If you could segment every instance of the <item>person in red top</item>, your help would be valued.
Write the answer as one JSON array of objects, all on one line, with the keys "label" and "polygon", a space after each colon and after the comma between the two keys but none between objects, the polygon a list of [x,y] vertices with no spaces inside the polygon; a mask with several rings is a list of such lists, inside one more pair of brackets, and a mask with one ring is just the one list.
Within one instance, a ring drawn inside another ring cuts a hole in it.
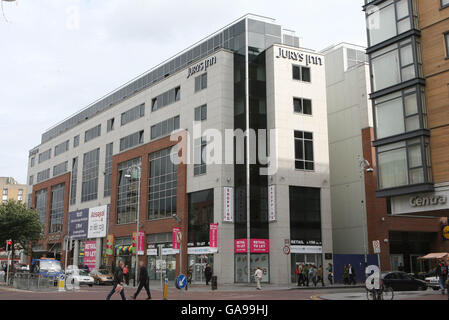
[{"label": "person in red top", "polygon": [[129,270],[127,265],[125,265],[124,269],[123,267],[123,272],[126,284],[127,285],[129,285]]}]

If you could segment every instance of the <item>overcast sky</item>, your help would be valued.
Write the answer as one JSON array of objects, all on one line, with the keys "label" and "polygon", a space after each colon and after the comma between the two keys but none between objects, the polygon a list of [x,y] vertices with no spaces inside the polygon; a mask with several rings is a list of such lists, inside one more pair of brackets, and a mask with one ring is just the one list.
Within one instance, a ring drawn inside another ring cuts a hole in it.
[{"label": "overcast sky", "polygon": [[18,0],[14,2],[3,2],[4,13],[0,17],[0,176],[11,176],[26,184],[28,151],[40,144],[41,134],[47,129],[121,85],[247,13],[252,13],[274,18],[284,28],[294,30],[302,39],[304,47],[319,50],[333,44],[348,42],[366,46],[364,15],[361,8],[363,0],[286,0],[276,1],[254,0],[190,0],[186,1],[168,0]]}]

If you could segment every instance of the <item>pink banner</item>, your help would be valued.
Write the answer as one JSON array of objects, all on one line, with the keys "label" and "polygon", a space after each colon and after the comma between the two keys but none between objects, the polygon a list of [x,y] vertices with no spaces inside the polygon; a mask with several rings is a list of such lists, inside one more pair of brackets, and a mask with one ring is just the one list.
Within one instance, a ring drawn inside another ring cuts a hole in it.
[{"label": "pink banner", "polygon": [[247,253],[247,239],[236,239],[235,242],[235,253]]},{"label": "pink banner", "polygon": [[180,228],[176,227],[174,229],[173,227],[172,240],[172,248],[175,249],[179,249],[180,247],[178,242],[177,241],[177,236],[180,231]]},{"label": "pink banner", "polygon": [[269,253],[269,240],[267,239],[251,239],[250,248],[250,252],[253,253]]},{"label": "pink banner", "polygon": [[211,223],[210,226],[210,233],[209,237],[210,237],[209,241],[210,243],[210,247],[215,248],[219,247],[218,246],[217,235],[218,225],[216,224]]},{"label": "pink banner", "polygon": [[96,265],[96,241],[86,241],[84,244],[84,265],[88,266],[90,270],[94,269]]},{"label": "pink banner", "polygon": [[144,232],[139,232],[138,241],[138,250],[137,250],[139,255],[144,255],[145,241],[145,236]]}]

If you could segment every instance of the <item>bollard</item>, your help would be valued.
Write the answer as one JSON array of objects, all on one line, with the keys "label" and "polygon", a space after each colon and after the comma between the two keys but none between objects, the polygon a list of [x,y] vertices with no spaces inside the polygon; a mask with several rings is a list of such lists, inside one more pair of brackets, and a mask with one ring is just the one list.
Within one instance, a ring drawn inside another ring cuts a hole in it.
[{"label": "bollard", "polygon": [[163,300],[167,300],[168,288],[168,278],[165,278],[164,288],[163,293]]},{"label": "bollard", "polygon": [[60,275],[58,281],[58,292],[63,292],[67,291],[65,289],[65,279],[64,275]]},{"label": "bollard", "polygon": [[211,289],[213,290],[217,290],[218,286],[217,281],[218,283],[217,278],[217,276],[212,276],[211,281]]}]

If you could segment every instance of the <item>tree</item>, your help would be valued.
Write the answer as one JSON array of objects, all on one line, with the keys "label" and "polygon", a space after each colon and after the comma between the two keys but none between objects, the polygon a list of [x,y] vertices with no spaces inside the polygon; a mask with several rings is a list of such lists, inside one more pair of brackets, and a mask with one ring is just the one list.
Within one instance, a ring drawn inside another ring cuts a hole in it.
[{"label": "tree", "polygon": [[15,249],[23,249],[28,248],[29,245],[38,241],[41,237],[42,225],[40,222],[39,213],[33,209],[28,209],[25,204],[20,203],[13,200],[8,200],[7,202],[0,205],[0,246],[4,245],[8,239],[12,239],[12,256],[13,258]]}]

